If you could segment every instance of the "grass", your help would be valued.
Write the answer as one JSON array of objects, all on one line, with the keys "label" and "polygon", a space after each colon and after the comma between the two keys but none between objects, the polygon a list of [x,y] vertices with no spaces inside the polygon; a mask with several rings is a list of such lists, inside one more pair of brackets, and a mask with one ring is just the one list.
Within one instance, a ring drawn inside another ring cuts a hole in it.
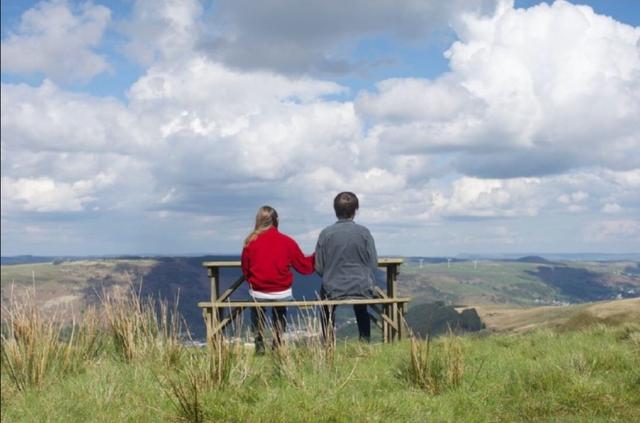
[{"label": "grass", "polygon": [[25,391],[32,387],[40,388],[51,375],[63,375],[69,372],[78,370],[82,363],[95,357],[99,349],[98,317],[94,308],[88,309],[84,316],[83,321],[79,324],[74,321],[71,325],[65,325],[54,317],[44,318],[35,303],[35,292],[27,291],[25,297],[20,298],[12,297],[8,306],[3,306],[2,314],[4,319],[1,335],[1,360],[3,373],[17,391]]},{"label": "grass", "polygon": [[433,344],[430,338],[425,341],[414,338],[410,340],[410,363],[407,367],[406,374],[407,380],[432,395],[437,395],[449,389],[457,388],[461,386],[464,370],[464,358],[460,338],[449,331],[444,342],[437,344]]},{"label": "grass", "polygon": [[[324,354],[312,345],[290,345],[257,358],[241,344],[220,344],[207,349],[189,348],[171,364],[155,351],[146,351],[134,360],[122,360],[110,336],[97,356],[83,358],[80,371],[60,373],[40,385],[18,390],[2,362],[2,421],[9,421],[224,421],[351,422],[414,421],[638,421],[640,417],[640,325],[626,323],[613,327],[599,324],[581,330],[560,332],[545,330],[520,335],[449,336],[430,341],[428,356],[423,355],[427,343],[405,341],[392,345],[368,345],[355,342],[337,343],[330,362],[317,360]],[[439,384],[437,390],[421,382],[415,371],[415,364]],[[412,360],[421,350],[422,358]]]}]

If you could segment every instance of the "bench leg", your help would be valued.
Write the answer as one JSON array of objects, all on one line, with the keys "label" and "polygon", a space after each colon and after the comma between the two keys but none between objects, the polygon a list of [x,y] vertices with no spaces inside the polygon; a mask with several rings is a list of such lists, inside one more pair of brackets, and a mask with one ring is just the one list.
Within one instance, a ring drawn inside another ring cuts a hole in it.
[{"label": "bench leg", "polygon": [[399,304],[398,306],[396,319],[397,319],[398,336],[398,340],[402,340],[404,336],[404,323],[405,325],[404,316],[404,304]]},{"label": "bench leg", "polygon": [[205,321],[207,338],[207,343],[213,343],[219,340],[216,338],[221,337],[221,331],[222,329],[218,323],[218,316],[217,309],[215,312],[211,306],[207,308],[203,308],[203,316]]},{"label": "bench leg", "polygon": [[393,303],[391,306],[391,316],[395,326],[395,328],[392,328],[391,335],[391,340],[394,341],[398,339],[399,326],[398,311],[398,307],[397,303]]},{"label": "bench leg", "polygon": [[[383,343],[389,343],[389,338],[390,326],[388,322],[383,317]],[[389,312],[388,314],[389,309],[387,304],[386,303],[383,307],[383,314],[388,317]]]},{"label": "bench leg", "polygon": [[212,329],[211,319],[210,318],[211,312],[209,308],[203,308],[202,310],[203,318],[205,325],[206,333],[206,337],[207,341],[210,338]]}]

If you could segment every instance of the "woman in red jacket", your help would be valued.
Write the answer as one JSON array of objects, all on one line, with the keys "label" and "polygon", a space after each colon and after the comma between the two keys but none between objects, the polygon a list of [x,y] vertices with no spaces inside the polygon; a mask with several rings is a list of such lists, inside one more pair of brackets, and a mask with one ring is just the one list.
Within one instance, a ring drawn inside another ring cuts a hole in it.
[{"label": "woman in red jacket", "polygon": [[[314,272],[314,256],[305,256],[294,240],[278,231],[278,216],[276,210],[269,206],[263,206],[258,211],[256,217],[255,228],[245,239],[242,255],[242,271],[250,286],[249,292],[253,299],[259,302],[288,301],[293,300],[291,287],[293,280],[292,267],[301,274],[310,274]],[[265,316],[262,308],[251,308],[252,329],[255,337],[256,353],[264,353],[264,336]],[[287,307],[272,307],[272,320],[275,331],[274,344],[279,345],[286,327]]]}]

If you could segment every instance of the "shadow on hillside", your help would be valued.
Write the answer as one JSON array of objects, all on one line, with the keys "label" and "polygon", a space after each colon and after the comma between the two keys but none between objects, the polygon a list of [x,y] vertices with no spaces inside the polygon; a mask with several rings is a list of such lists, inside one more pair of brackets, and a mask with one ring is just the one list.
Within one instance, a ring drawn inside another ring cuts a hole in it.
[{"label": "shadow on hillside", "polygon": [[558,289],[559,294],[569,297],[573,300],[580,301],[592,301],[609,299],[616,295],[616,291],[607,285],[603,275],[583,268],[575,268],[563,266],[538,266],[535,271],[527,270],[525,272]]},{"label": "shadow on hillside", "polygon": [[445,305],[444,302],[437,301],[433,303],[428,303],[418,304],[410,308],[407,313],[405,318],[408,325],[415,335],[423,338],[436,336],[445,333],[449,330],[456,332],[476,332],[486,328],[477,312],[474,308],[465,309],[459,313],[453,305]]},{"label": "shadow on hillside", "polygon": [[171,306],[178,300],[178,311],[185,320],[193,337],[198,338],[205,338],[205,328],[201,310],[197,306],[197,302],[208,301],[210,294],[209,281],[205,270],[202,266],[202,258],[160,258],[158,262],[144,278],[142,282],[141,294],[144,298],[149,296],[161,300],[166,300]]},{"label": "shadow on hillside", "polygon": [[[142,289],[142,295],[166,300],[172,305],[179,295],[178,310],[186,321],[194,339],[204,339],[206,332],[201,309],[197,307],[197,302],[210,301],[210,283],[206,270],[202,265],[203,261],[220,260],[220,257],[191,257],[187,258],[161,258],[158,262],[144,278]],[[320,282],[318,275],[303,276],[296,273],[293,287],[294,297],[298,299],[316,299],[319,288]],[[221,270],[219,292],[221,293],[235,282],[241,275],[241,270],[237,268],[226,268]],[[231,295],[230,300],[249,300],[248,284],[244,283]],[[248,327],[248,313],[243,313],[244,322],[240,326]],[[289,317],[295,316],[297,309],[289,308]]]},{"label": "shadow on hillside", "polygon": [[640,263],[636,263],[636,265],[634,266],[629,266],[625,267],[624,272],[631,275],[640,275]]}]

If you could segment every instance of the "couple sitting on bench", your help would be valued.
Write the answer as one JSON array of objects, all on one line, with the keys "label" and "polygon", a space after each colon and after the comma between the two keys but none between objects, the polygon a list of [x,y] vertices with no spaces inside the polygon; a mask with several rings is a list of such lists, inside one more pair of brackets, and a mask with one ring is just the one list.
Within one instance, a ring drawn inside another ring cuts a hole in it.
[{"label": "couple sitting on bench", "polygon": [[[377,269],[377,254],[373,238],[368,229],[352,221],[359,206],[357,196],[350,192],[342,192],[334,198],[334,209],[338,221],[320,232],[314,255],[305,256],[294,240],[278,231],[278,216],[276,210],[268,206],[261,207],[256,216],[255,228],[245,240],[242,256],[242,271],[250,286],[250,294],[255,301],[262,302],[293,300],[291,287],[293,279],[290,267],[302,274],[310,274],[316,271],[322,278],[320,298],[331,300],[361,298],[373,298],[374,274]],[[262,308],[251,308],[251,318],[257,353],[264,353],[264,335],[265,317]],[[366,342],[370,341],[370,322],[366,304],[353,305],[357,322],[360,339]],[[286,327],[286,307],[272,307],[272,320],[275,334],[274,341],[276,345],[282,342],[282,336]],[[323,336],[327,339],[333,338],[335,306],[322,306]]]}]

